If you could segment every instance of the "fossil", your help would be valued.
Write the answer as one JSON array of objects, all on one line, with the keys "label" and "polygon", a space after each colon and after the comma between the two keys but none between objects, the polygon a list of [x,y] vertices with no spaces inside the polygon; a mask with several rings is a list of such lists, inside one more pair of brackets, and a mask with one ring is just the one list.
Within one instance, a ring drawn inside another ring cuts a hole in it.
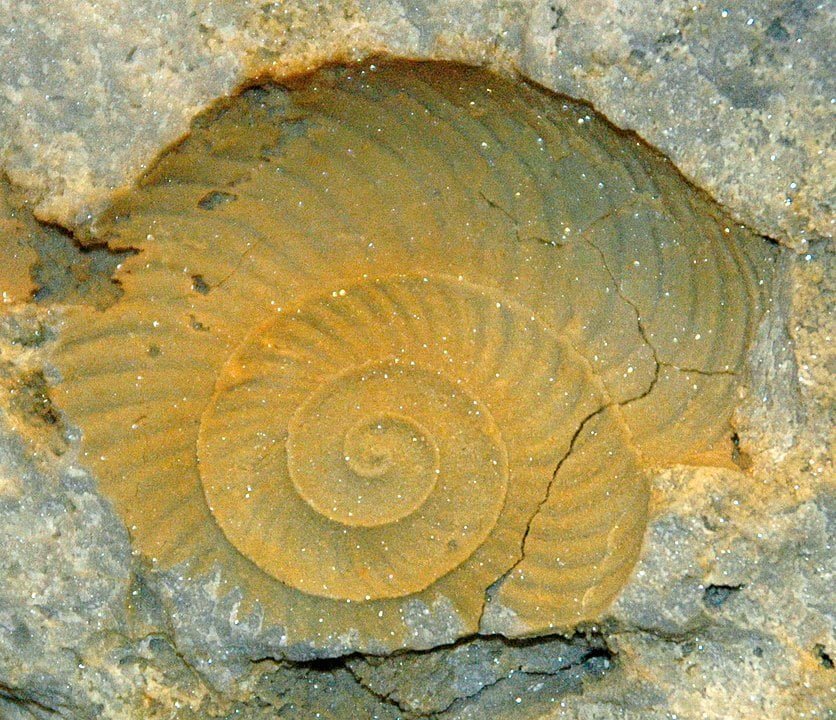
[{"label": "fossil", "polygon": [[250,88],[198,118],[189,137],[161,157],[138,187],[124,193],[94,227],[97,238],[140,250],[115,273],[125,294],[112,306],[67,308],[54,361],[62,375],[55,399],[82,433],[83,456],[125,519],[138,548],[159,565],[196,576],[213,568],[291,642],[374,650],[426,646],[479,630],[525,637],[601,618],[638,560],[648,509],[646,469],[676,463],[730,463],[731,415],[745,374],[745,355],[766,304],[772,254],[768,245],[729,221],[656,154],[576,104],[483,70],[447,64],[388,62],[325,69],[296,80]]}]

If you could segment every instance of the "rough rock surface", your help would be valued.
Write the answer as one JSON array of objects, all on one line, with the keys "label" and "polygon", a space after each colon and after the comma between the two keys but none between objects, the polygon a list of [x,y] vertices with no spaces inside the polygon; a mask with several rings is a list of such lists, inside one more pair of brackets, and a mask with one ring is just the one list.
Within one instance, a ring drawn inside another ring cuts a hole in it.
[{"label": "rough rock surface", "polygon": [[752,384],[737,417],[740,471],[676,468],[655,475],[653,517],[635,576],[603,623],[575,636],[515,644],[492,638],[470,640],[431,652],[299,662],[275,661],[250,642],[252,618],[233,625],[238,600],[210,581],[192,588],[192,602],[182,602],[181,577],[158,574],[131,553],[128,534],[76,458],[77,437],[50,405],[43,351],[51,336],[55,303],[110,302],[118,293],[107,280],[118,258],[105,248],[95,257],[51,234],[36,278],[38,305],[6,304],[0,322],[0,718],[229,718],[555,718],[832,718],[836,653],[833,612],[833,413],[834,253],[828,242],[831,183],[832,10],[809,1],[677,4],[672,2],[480,3],[444,0],[418,8],[397,3],[117,3],[28,3],[0,0],[0,165],[37,205],[41,217],[78,227],[115,187],[130,182],[205,104],[258,72],[297,70],[331,57],[381,51],[492,62],[521,72],[563,92],[589,99],[618,125],[632,129],[667,152],[682,170],[754,228],[802,251],[784,251],[781,282],[751,358]]},{"label": "rough rock surface", "polygon": [[77,226],[118,187],[132,182],[164,146],[183,136],[192,117],[210,102],[256,76],[302,71],[330,58],[356,58],[375,52],[493,64],[512,72],[518,71],[550,88],[590,101],[620,127],[634,130],[668,154],[685,173],[748,224],[773,237],[794,243],[831,233],[834,69],[829,43],[834,31],[833,13],[815,0],[668,2],[590,0],[569,3],[558,0],[432,0],[416,5],[395,0],[306,2],[214,2],[178,0],[24,3],[0,1],[0,157],[7,174],[38,200],[41,218]]}]

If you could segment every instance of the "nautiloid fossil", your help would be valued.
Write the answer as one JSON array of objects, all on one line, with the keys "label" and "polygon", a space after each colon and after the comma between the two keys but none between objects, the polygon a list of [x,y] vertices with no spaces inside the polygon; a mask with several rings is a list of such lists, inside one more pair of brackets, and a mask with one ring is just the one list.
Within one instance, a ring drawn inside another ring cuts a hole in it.
[{"label": "nautiloid fossil", "polygon": [[98,235],[141,250],[116,273],[125,295],[109,309],[68,309],[55,359],[63,377],[56,400],[83,433],[83,456],[125,519],[138,548],[165,569],[184,562],[195,574],[214,567],[292,641],[323,645],[342,637],[354,648],[397,648],[430,643],[417,627],[442,623],[453,637],[479,630],[529,636],[599,618],[626,581],[639,554],[648,511],[647,468],[678,463],[727,463],[729,422],[745,367],[745,356],[764,306],[770,251],[690,188],[662,158],[572,103],[479,69],[436,63],[381,62],[324,70],[286,85],[252,88],[200,118],[188,139],[172,150],[97,223]]}]

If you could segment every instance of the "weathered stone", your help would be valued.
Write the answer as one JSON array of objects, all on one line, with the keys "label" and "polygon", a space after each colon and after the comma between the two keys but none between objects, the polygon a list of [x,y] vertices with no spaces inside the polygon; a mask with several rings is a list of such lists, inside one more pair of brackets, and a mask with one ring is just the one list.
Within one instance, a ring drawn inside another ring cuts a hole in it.
[{"label": "weathered stone", "polygon": [[58,463],[56,468],[43,468],[44,452],[39,461],[24,447],[24,442],[9,426],[9,418],[4,412],[0,449],[0,548],[0,577],[0,694],[11,697],[20,705],[35,711],[49,709],[69,717],[86,717],[95,715],[96,695],[108,686],[108,676],[117,670],[108,661],[88,661],[87,652],[98,635],[121,630],[124,624],[124,606],[129,554],[126,532],[105,502],[95,493],[90,476],[79,468]]},{"label": "weathered stone", "polygon": [[437,714],[455,710],[462,712],[470,702],[488,688],[502,684],[507,695],[518,687],[516,681],[522,677],[533,684],[544,677],[557,682],[560,675],[569,687],[577,687],[581,678],[588,672],[608,667],[608,652],[600,640],[548,638],[535,642],[510,642],[497,638],[475,640],[425,653],[409,653],[387,657],[362,657],[347,661],[351,671],[360,682],[378,696],[387,699],[403,710],[421,715]]},{"label": "weathered stone", "polygon": [[[560,639],[513,648],[490,637],[427,653],[295,663],[267,660],[272,645],[253,641],[259,616],[238,615],[238,599],[220,584],[191,582],[187,573],[160,573],[132,556],[127,533],[76,459],[78,440],[53,413],[43,385],[53,381],[41,349],[56,324],[44,307],[3,307],[0,334],[0,718],[44,718],[196,718],[351,717],[410,718],[386,693],[422,713],[452,700],[442,717],[621,719],[830,717],[836,647],[833,628],[833,250],[818,237],[831,234],[832,121],[832,9],[804,0],[741,3],[491,2],[438,1],[422,7],[395,3],[253,4],[191,2],[22,3],[0,2],[0,165],[44,217],[81,230],[115,190],[132,182],[208,103],[262,72],[278,78],[334,58],[357,58],[375,50],[410,56],[454,58],[517,70],[547,86],[589,100],[620,127],[633,129],[672,156],[681,170],[759,232],[806,251],[796,257],[782,251],[770,309],[749,359],[751,381],[735,420],[737,461],[746,472],[676,468],[655,475],[646,545],[629,585],[608,617],[590,633],[607,646],[578,665],[536,664]],[[19,234],[11,247],[22,261],[11,276],[23,301],[40,285],[42,302],[84,302],[90,285],[101,287],[99,267],[71,241],[52,262],[46,254],[36,283],[22,273],[35,257]],[[1,227],[5,242],[24,225],[44,233],[23,212]],[[422,607],[414,607],[415,634],[439,637],[446,626],[424,626]],[[437,686],[439,700],[423,691]]]}]

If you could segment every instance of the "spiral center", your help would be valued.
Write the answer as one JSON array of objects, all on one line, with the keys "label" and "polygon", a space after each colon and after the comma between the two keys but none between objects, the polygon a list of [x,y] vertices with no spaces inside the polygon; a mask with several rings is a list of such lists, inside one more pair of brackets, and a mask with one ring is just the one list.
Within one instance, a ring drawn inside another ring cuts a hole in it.
[{"label": "spiral center", "polygon": [[[438,447],[431,434],[417,418],[426,414],[426,397],[414,393],[415,384],[423,385],[424,373],[386,361],[354,369],[333,378],[316,389],[298,409],[290,425],[287,445],[289,473],[299,495],[316,511],[332,520],[346,525],[371,527],[395,522],[417,511],[435,487],[441,472]],[[435,390],[444,393],[443,383]]]},{"label": "spiral center", "polygon": [[391,413],[382,413],[376,417],[360,421],[346,432],[344,443],[344,460],[349,469],[359,478],[372,479],[382,479],[393,472],[413,472],[429,468],[437,469],[437,451],[428,432],[414,420]]}]

